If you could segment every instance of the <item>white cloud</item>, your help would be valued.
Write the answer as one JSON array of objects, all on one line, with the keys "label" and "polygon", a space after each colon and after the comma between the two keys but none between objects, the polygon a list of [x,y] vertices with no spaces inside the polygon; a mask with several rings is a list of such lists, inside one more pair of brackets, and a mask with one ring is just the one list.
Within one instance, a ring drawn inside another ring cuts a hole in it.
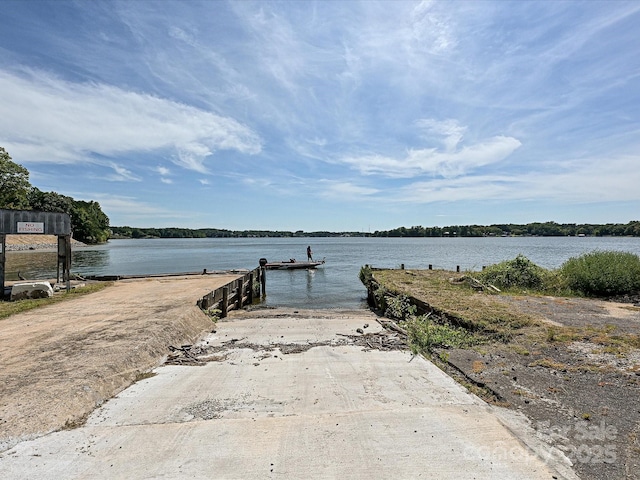
[{"label": "white cloud", "polygon": [[[619,201],[635,202],[640,201],[640,170],[635,167],[640,161],[639,156],[621,156],[604,159],[600,158],[583,159],[579,162],[568,162],[567,166],[544,172],[530,172],[525,175],[517,173],[479,175],[454,178],[441,178],[428,181],[414,182],[403,187],[389,195],[389,200],[404,203],[419,203],[498,200],[503,202],[525,200],[552,201],[562,203],[586,204],[596,202]],[[607,165],[606,169],[601,168],[603,164]]]},{"label": "white cloud", "polygon": [[[276,180],[272,181],[271,179],[264,177],[257,178],[249,177],[241,177],[240,181],[245,185],[258,189],[264,189],[264,188],[277,186]],[[299,182],[295,180],[290,184],[295,185]]]},{"label": "white cloud", "polygon": [[0,118],[0,141],[9,148],[13,156],[23,162],[45,162],[68,163],[91,161],[92,156],[112,157],[133,152],[166,151],[178,151],[176,164],[184,168],[205,172],[204,162],[216,149],[235,150],[244,154],[258,154],[262,147],[260,137],[249,128],[233,119],[169,100],[125,90],[104,84],[76,83],[67,82],[38,71],[30,71],[20,76],[0,70],[0,103],[4,110]]},{"label": "white cloud", "polygon": [[319,191],[321,196],[341,201],[352,200],[360,200],[366,197],[372,196],[381,191],[379,189],[357,185],[351,182],[344,182],[328,180],[321,180],[319,183],[321,187]]},{"label": "white cloud", "polygon": [[210,173],[204,163],[207,157],[213,155],[213,152],[206,146],[198,143],[194,143],[189,145],[185,145],[179,148],[176,156],[172,159],[175,164],[189,170],[196,171],[200,173]]},{"label": "white cloud", "polygon": [[445,151],[449,152],[454,151],[462,139],[467,130],[467,126],[461,126],[456,120],[450,119],[443,121],[438,121],[434,119],[421,119],[416,122],[417,127],[425,130],[424,138],[431,140],[434,136],[441,137],[440,140],[445,148]]},{"label": "white cloud", "polygon": [[109,166],[113,169],[114,173],[105,177],[108,181],[141,181],[141,178],[132,173],[131,171],[124,167],[120,165],[114,163],[110,163]]},{"label": "white cloud", "polygon": [[[391,178],[408,178],[425,174],[429,174],[447,177],[457,177],[481,166],[498,163],[503,160],[521,146],[521,142],[512,137],[496,136],[477,144],[460,148],[454,151],[440,151],[435,148],[409,149],[403,158],[390,157],[376,154],[370,155],[342,157],[339,161],[348,165],[366,175],[379,175]],[[459,141],[450,135],[445,143],[453,144]]]},{"label": "white cloud", "polygon": [[436,54],[445,53],[456,47],[457,41],[452,25],[452,21],[441,11],[437,11],[435,7],[435,2],[428,0],[424,0],[415,7],[411,15],[411,24],[414,46],[420,49],[426,49],[430,52]]},{"label": "white cloud", "polygon": [[[98,201],[103,211],[109,212],[109,215],[125,216],[139,220],[148,217],[177,217],[180,215],[176,212],[170,211],[144,201],[141,201],[135,197],[117,195],[97,194],[93,193],[91,194],[85,194],[84,197]],[[83,194],[74,194],[74,197],[78,197],[82,198]]]}]

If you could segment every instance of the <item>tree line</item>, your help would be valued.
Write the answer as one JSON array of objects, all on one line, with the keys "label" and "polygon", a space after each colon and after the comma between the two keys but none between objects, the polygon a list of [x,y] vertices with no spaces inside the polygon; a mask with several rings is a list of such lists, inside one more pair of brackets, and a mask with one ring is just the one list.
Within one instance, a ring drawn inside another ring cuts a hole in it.
[{"label": "tree line", "polygon": [[472,237],[495,236],[640,236],[640,221],[632,221],[626,224],[613,223],[603,224],[578,224],[572,223],[560,224],[549,220],[549,222],[537,222],[525,224],[495,224],[487,226],[477,225],[456,225],[441,227],[424,227],[420,226],[402,227],[384,231],[376,231],[371,235],[375,237]]},{"label": "tree line", "polygon": [[326,231],[306,232],[299,230],[294,232],[288,231],[248,230],[232,230],[212,228],[193,229],[172,227],[168,228],[140,228],[127,226],[119,227],[111,227],[112,238],[205,238],[247,238],[274,237],[278,238],[311,237],[365,236],[365,234],[356,232],[332,232]]},{"label": "tree line", "polygon": [[54,192],[44,192],[31,185],[29,178],[29,171],[24,167],[14,162],[9,154],[4,148],[0,146],[0,208],[5,209],[30,210],[48,212],[57,212],[69,214],[74,239],[89,244],[105,243],[110,237],[109,219],[102,210],[98,202],[76,200],[71,197]]},{"label": "tree line", "polygon": [[111,227],[112,238],[240,238],[263,237],[339,237],[343,236],[364,237],[478,237],[505,236],[640,236],[640,221],[633,221],[626,224],[560,224],[553,222],[522,224],[496,224],[487,226],[475,225],[470,225],[438,227],[424,227],[420,226],[406,227],[399,227],[395,229],[371,233],[353,232],[333,232],[325,231],[305,232],[301,230],[295,231],[243,230],[231,230],[211,228],[194,229],[184,228],[139,228],[127,226],[121,227]]}]

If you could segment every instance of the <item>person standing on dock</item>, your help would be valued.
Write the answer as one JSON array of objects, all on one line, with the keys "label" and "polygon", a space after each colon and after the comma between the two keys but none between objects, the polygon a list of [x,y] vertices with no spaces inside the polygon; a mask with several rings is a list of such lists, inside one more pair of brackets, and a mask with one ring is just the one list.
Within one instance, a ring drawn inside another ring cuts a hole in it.
[{"label": "person standing on dock", "polygon": [[307,249],[307,257],[308,261],[313,261],[312,255],[312,251],[310,246],[308,246]]}]

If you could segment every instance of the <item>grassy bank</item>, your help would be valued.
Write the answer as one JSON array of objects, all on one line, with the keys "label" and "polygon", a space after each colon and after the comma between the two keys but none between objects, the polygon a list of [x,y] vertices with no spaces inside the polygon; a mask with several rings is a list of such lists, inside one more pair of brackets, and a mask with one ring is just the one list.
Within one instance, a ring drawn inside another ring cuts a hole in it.
[{"label": "grassy bank", "polygon": [[541,272],[542,276],[548,276],[550,283],[540,284],[536,288],[515,286],[505,291],[479,280],[484,278],[480,273],[460,273],[438,270],[374,270],[363,268],[361,279],[368,289],[370,302],[385,316],[398,320],[408,332],[413,351],[428,354],[450,348],[469,348],[480,350],[498,347],[524,353],[544,345],[585,341],[598,344],[605,350],[612,353],[623,354],[631,348],[640,348],[640,336],[630,334],[621,334],[610,326],[566,326],[548,322],[542,315],[523,311],[516,304],[504,301],[505,296],[516,295],[520,296],[527,295],[536,296],[549,294],[549,285],[559,285],[557,290],[566,296],[572,293],[557,276]]},{"label": "grassy bank", "polygon": [[30,299],[15,301],[0,301],[0,320],[16,314],[53,304],[69,300],[84,295],[96,292],[107,287],[112,282],[101,282],[84,285],[85,286],[72,289],[68,292],[56,292],[53,297],[41,299]]}]

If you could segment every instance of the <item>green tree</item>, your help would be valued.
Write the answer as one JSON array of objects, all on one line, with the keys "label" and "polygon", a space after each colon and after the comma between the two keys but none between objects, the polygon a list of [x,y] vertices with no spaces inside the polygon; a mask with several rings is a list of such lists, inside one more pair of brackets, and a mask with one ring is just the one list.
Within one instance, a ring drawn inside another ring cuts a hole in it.
[{"label": "green tree", "polygon": [[62,195],[55,192],[43,192],[34,186],[28,194],[29,206],[34,210],[48,212],[55,212],[70,213],[74,202],[73,198]]},{"label": "green tree", "polygon": [[109,219],[106,214],[102,211],[98,202],[90,201],[73,201],[70,213],[73,234],[74,238],[82,242],[92,244],[99,243],[103,243],[108,240],[110,232],[109,223]]},{"label": "green tree", "polygon": [[12,161],[11,157],[2,146],[0,149],[0,208],[11,209],[29,209],[28,196],[31,185],[29,181],[29,173],[26,168]]}]

